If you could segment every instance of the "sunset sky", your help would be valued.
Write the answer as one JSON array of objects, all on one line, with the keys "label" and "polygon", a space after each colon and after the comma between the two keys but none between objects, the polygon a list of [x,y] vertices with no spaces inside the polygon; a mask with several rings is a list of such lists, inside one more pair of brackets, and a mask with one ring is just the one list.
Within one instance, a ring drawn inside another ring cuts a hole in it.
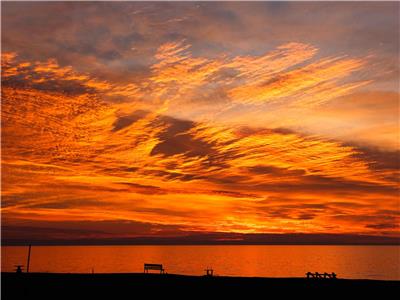
[{"label": "sunset sky", "polygon": [[265,233],[356,234],[399,237],[399,153],[399,2],[358,2],[354,3],[258,2],[249,3],[229,2],[169,2],[87,2],[53,3],[2,2],[2,100],[1,104],[2,164],[2,233],[4,239],[80,239],[152,237],[172,237],[206,233],[233,234],[258,234]]}]

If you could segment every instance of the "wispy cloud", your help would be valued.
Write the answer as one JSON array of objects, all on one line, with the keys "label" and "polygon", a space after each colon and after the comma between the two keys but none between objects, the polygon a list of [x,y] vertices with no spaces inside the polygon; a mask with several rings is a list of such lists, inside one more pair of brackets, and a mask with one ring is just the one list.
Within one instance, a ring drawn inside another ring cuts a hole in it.
[{"label": "wispy cloud", "polygon": [[[199,31],[191,38],[184,35],[171,35],[150,43],[145,37],[146,27],[129,39],[142,41],[132,55],[132,45],[122,39],[128,34],[124,25],[113,23],[114,40],[96,41],[85,55],[75,55],[74,63],[68,63],[71,53],[65,53],[65,57],[47,56],[42,60],[18,47],[2,53],[2,214],[8,226],[63,224],[81,223],[89,226],[84,236],[135,236],[139,234],[180,234],[184,232],[238,232],[242,233],[289,232],[319,233],[324,232],[398,235],[398,146],[397,91],[375,91],[376,77],[369,75],[369,65],[377,59],[365,52],[359,54],[329,53],[319,45],[306,42],[285,41],[275,46],[245,53],[240,45],[229,52],[215,44],[213,52],[199,46]],[[193,18],[177,18],[172,14],[158,22],[172,26],[200,18],[203,7],[192,8]],[[231,12],[216,12],[228,24],[240,29],[244,19]],[[144,18],[142,25],[147,23],[143,10],[132,10],[131,18]],[[73,232],[46,232],[45,235],[70,236]],[[67,34],[71,48],[77,47],[72,36]],[[129,76],[114,70],[133,69]],[[153,22],[156,35],[164,31]],[[145,44],[152,50],[143,54]]]}]

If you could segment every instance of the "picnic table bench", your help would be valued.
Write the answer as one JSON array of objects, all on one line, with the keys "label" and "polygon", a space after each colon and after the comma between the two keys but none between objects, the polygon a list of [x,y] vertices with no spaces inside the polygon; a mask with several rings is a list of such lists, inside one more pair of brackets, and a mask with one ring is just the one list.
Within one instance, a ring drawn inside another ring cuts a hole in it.
[{"label": "picnic table bench", "polygon": [[330,273],[325,273],[327,272],[322,273],[314,272],[316,273],[308,272],[307,271],[306,275],[309,280],[309,278],[324,279],[336,279],[337,277],[337,276],[334,272]]}]

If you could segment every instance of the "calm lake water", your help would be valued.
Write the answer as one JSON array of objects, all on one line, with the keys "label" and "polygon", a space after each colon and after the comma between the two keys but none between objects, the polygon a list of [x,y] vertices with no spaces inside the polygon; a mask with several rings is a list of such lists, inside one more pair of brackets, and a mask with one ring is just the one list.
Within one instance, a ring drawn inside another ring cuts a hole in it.
[{"label": "calm lake water", "polygon": [[[143,263],[162,263],[168,273],[195,275],[202,275],[207,267],[212,267],[217,275],[240,276],[289,277],[304,277],[306,272],[334,272],[341,278],[381,279],[400,280],[400,246],[257,246],[227,246],[222,246],[32,246],[30,272],[56,272],[91,273],[93,268],[95,273],[110,273],[143,272]],[[28,247],[16,246],[2,246],[2,271],[13,271],[15,265],[20,264],[26,265]]]}]

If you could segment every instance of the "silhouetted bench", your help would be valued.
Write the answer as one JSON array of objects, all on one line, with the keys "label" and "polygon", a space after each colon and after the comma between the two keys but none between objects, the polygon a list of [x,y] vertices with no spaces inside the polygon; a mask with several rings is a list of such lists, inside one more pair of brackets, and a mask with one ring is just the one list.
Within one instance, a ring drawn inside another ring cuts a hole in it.
[{"label": "silhouetted bench", "polygon": [[337,276],[334,272],[330,273],[322,273],[314,272],[316,273],[308,272],[307,271],[306,275],[308,279],[312,278],[319,279],[336,279],[337,277]]},{"label": "silhouetted bench", "polygon": [[148,273],[149,270],[155,270],[160,271],[160,274],[164,274],[165,272],[164,268],[163,268],[162,264],[151,264],[145,263],[144,266],[144,273]]}]

